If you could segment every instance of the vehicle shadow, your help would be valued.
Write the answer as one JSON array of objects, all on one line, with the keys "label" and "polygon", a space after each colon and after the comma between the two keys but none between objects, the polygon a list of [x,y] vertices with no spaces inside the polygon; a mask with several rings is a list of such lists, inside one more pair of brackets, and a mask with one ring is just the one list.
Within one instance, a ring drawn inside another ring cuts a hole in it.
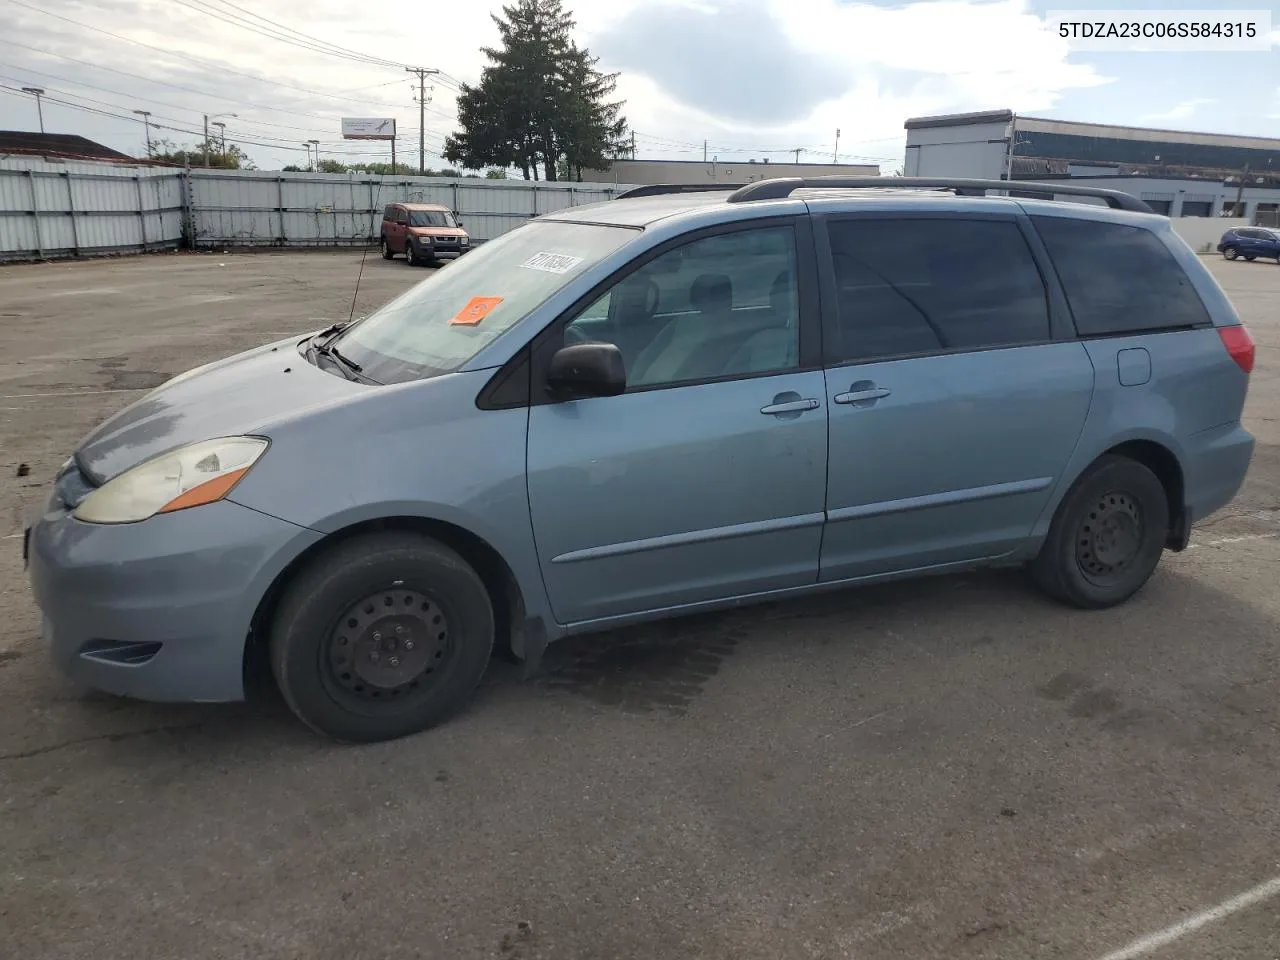
[{"label": "vehicle shadow", "polygon": [[[473,700],[459,720],[484,726],[486,710],[508,710],[533,721],[548,702],[577,701],[630,713],[681,717],[724,670],[768,670],[770,657],[815,655],[815,696],[825,655],[839,654],[842,669],[856,669],[861,662],[894,658],[902,644],[925,645],[931,655],[981,655],[983,648],[1009,643],[1008,656],[1034,652],[1038,643],[1061,646],[1086,641],[1108,660],[1130,656],[1123,642],[1135,623],[1141,626],[1143,664],[1212,649],[1214,659],[1246,673],[1251,668],[1245,638],[1274,636],[1277,626],[1267,615],[1168,563],[1134,601],[1113,611],[1089,612],[1066,609],[1038,595],[1019,571],[996,571],[938,577],[837,591],[812,597],[667,620],[564,640],[549,647],[534,677],[525,680],[522,666],[495,657]],[[58,715],[57,733],[0,753],[0,760],[39,756],[82,744],[156,754],[236,755],[241,760],[254,753],[264,762],[336,748],[296,720],[270,683],[257,678],[245,703],[210,705],[151,704],[59,687],[44,699],[43,710]]]}]

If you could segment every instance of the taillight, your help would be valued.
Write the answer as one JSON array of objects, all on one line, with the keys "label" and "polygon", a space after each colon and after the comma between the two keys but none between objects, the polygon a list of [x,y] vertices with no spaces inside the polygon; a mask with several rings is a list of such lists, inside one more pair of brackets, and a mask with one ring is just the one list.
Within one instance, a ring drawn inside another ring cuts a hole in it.
[{"label": "taillight", "polygon": [[1255,361],[1255,343],[1245,326],[1241,325],[1219,327],[1218,331],[1221,339],[1229,354],[1246,374],[1252,373]]}]

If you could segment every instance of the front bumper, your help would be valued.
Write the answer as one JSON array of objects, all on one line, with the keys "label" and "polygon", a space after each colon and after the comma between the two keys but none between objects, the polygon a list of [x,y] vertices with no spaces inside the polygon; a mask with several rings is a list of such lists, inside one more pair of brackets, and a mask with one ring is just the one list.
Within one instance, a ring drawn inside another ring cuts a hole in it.
[{"label": "front bumper", "polygon": [[466,253],[470,249],[469,245],[463,246],[457,241],[439,240],[431,241],[417,237],[411,237],[409,242],[413,245],[415,256],[424,260],[440,260],[455,259]]},{"label": "front bumper", "polygon": [[320,539],[320,534],[226,500],[132,524],[100,525],[75,521],[56,498],[30,529],[26,542],[33,595],[43,615],[43,629],[57,667],[76,682],[112,693],[157,701],[226,701],[244,699],[243,654],[252,616],[270,584],[291,559]]}]

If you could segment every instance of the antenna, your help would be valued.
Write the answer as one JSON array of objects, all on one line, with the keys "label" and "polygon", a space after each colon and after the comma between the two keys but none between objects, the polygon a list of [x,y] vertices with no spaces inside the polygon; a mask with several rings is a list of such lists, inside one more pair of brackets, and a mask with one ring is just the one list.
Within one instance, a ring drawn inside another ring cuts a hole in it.
[{"label": "antenna", "polygon": [[[359,266],[347,323],[352,323],[357,301],[358,293],[371,242],[366,242]],[[382,187],[385,181],[385,174],[379,177],[378,189],[375,194],[375,201],[370,213],[368,241],[372,241],[374,220],[377,215],[380,204],[380,196]]]}]

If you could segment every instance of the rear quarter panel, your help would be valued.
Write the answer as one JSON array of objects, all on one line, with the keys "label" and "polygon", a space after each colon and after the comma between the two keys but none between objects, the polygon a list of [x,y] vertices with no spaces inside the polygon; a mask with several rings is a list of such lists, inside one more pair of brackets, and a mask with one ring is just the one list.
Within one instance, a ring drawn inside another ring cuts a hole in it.
[{"label": "rear quarter panel", "polygon": [[[1174,232],[1167,219],[1092,208],[1078,216],[1147,227],[1161,239],[1187,275],[1213,322],[1213,327],[1081,340],[1095,369],[1094,398],[1080,440],[1059,487],[1033,531],[1036,539],[1046,535],[1055,510],[1076,478],[1105,452],[1131,440],[1150,440],[1171,450],[1182,466],[1188,504],[1220,499],[1206,489],[1237,486],[1243,475],[1236,456],[1213,453],[1224,441],[1236,451],[1252,445],[1237,435],[1249,379],[1227,352],[1216,328],[1239,323],[1239,317],[1220,285],[1191,247]],[[1150,363],[1150,378],[1141,383],[1121,383],[1122,351],[1145,351]],[[1238,472],[1238,477],[1224,478],[1221,471]]]}]

